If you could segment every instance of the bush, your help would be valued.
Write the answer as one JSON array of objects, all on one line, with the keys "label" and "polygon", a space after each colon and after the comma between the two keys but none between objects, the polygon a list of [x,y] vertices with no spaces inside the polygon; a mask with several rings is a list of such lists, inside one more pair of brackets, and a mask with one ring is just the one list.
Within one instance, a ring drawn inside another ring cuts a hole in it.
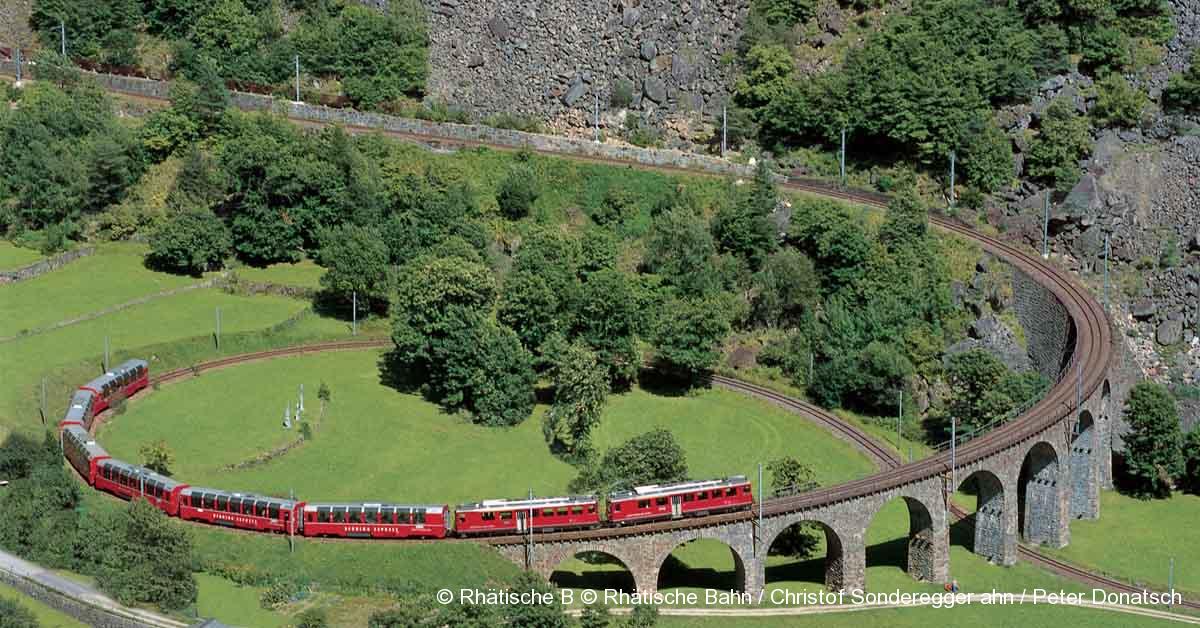
[{"label": "bush", "polygon": [[528,215],[538,196],[535,177],[532,169],[522,166],[512,168],[507,176],[501,183],[497,192],[496,197],[501,213],[511,220],[518,220]]},{"label": "bush", "polygon": [[612,88],[609,101],[610,107],[614,109],[624,109],[631,106],[634,98],[633,89],[633,83],[623,79],[615,82]]},{"label": "bush", "polygon": [[0,597],[0,628],[41,628],[35,616],[15,599],[10,599],[7,597]]},{"label": "bush", "polygon": [[328,625],[327,613],[324,609],[316,608],[309,608],[298,615],[296,621],[296,628],[326,628]]},{"label": "bush", "polygon": [[1131,428],[1124,438],[1126,449],[1126,460],[1130,489],[1137,497],[1170,497],[1172,478],[1183,475],[1182,435],[1180,431],[1178,413],[1174,399],[1166,388],[1153,382],[1141,382],[1132,389],[1126,402],[1125,417]]},{"label": "bush", "polygon": [[1185,71],[1171,77],[1167,86],[1162,95],[1162,101],[1165,109],[1172,112],[1191,113],[1200,113],[1200,47],[1192,55],[1190,66]]},{"label": "bush", "polygon": [[636,217],[640,211],[636,194],[632,191],[617,184],[608,189],[600,205],[592,214],[593,221],[602,226],[606,226],[622,224]]},{"label": "bush", "polygon": [[1026,163],[1028,175],[1050,183],[1060,190],[1069,190],[1080,178],[1079,160],[1091,151],[1091,139],[1087,119],[1075,112],[1073,103],[1067,98],[1059,97],[1052,102],[1042,117],[1040,133],[1032,141]]},{"label": "bush", "polygon": [[1142,92],[1131,85],[1122,75],[1113,73],[1103,78],[1097,85],[1097,102],[1091,114],[1100,126],[1109,127],[1117,126],[1132,127],[1140,123],[1143,110],[1148,103],[1148,99]]}]

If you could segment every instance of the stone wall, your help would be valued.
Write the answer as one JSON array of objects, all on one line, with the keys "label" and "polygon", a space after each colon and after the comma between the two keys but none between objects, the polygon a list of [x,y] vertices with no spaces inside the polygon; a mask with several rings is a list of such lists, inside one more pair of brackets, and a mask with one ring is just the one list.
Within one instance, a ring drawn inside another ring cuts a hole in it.
[{"label": "stone wall", "polygon": [[99,628],[181,628],[187,624],[142,611],[131,612],[106,608],[99,604],[88,603],[85,599],[84,591],[61,591],[46,583],[41,582],[36,574],[29,576],[12,572],[5,568],[0,568],[0,582],[12,587],[26,595],[87,625]]},{"label": "stone wall", "polygon": [[33,278],[61,267],[80,258],[92,255],[95,251],[94,247],[87,246],[62,253],[48,259],[42,260],[16,270],[0,271],[0,284],[13,283]]},{"label": "stone wall", "polygon": [[1069,360],[1074,343],[1075,331],[1065,308],[1051,293],[1022,272],[1014,270],[1013,281],[1013,305],[1020,323],[1026,334],[1029,355],[1036,370],[1053,382],[1058,380]]},{"label": "stone wall", "polygon": [[[732,65],[721,61],[735,49],[749,0],[520,0],[500,3],[489,0],[423,0],[429,14],[430,72],[427,88],[428,98],[446,102],[480,115],[506,112],[532,115],[556,128],[590,128],[597,96],[604,111],[617,84],[632,86],[633,109],[639,109],[659,123],[671,115],[696,111],[719,112],[731,79]],[[365,4],[383,9],[388,0],[361,0]]]}]

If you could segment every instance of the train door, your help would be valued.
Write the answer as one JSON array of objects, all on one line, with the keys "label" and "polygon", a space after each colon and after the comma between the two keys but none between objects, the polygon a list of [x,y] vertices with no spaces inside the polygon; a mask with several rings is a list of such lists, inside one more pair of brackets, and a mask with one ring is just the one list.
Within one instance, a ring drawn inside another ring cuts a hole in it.
[{"label": "train door", "polygon": [[516,512],[516,518],[517,532],[525,532],[528,530],[529,522],[527,518],[528,516],[528,511],[522,510]]},{"label": "train door", "polygon": [[682,517],[682,495],[673,495],[671,498],[671,513],[673,518],[677,518]]}]

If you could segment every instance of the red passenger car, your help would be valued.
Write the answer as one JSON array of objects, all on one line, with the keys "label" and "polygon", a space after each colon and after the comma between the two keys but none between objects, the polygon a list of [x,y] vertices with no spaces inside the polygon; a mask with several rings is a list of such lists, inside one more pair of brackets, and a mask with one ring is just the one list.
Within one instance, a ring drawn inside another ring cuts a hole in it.
[{"label": "red passenger car", "polygon": [[186,487],[180,494],[179,517],[186,520],[202,521],[213,524],[259,531],[267,531],[279,533],[300,533],[298,522],[303,502],[246,494],[228,492],[217,489]]},{"label": "red passenger car", "polygon": [[91,391],[95,396],[92,409],[93,414],[99,414],[109,407],[115,398],[127,398],[148,385],[149,381],[148,362],[138,359],[132,359],[121,364],[108,372],[80,387],[83,390]]},{"label": "red passenger car", "polygon": [[65,427],[61,435],[63,452],[70,464],[90,486],[95,486],[100,463],[110,458],[107,452],[94,441],[83,427],[76,425],[70,425]]},{"label": "red passenger car", "polygon": [[59,424],[60,430],[73,426],[81,427],[86,430],[90,430],[94,416],[93,407],[95,395],[92,391],[80,388],[75,391],[63,419]]},{"label": "red passenger car", "polygon": [[753,505],[753,494],[750,484],[744,476],[736,476],[726,479],[658,485],[639,486],[629,491],[611,493],[608,500],[608,521],[618,524],[676,518],[745,509]]},{"label": "red passenger car", "polygon": [[525,500],[487,500],[483,502],[461,505],[456,508],[456,529],[459,534],[469,535],[529,532],[531,523],[532,529],[544,531],[596,527],[600,522],[597,497],[592,495]]},{"label": "red passenger car", "polygon": [[130,500],[140,497],[147,499],[151,504],[170,515],[175,516],[179,510],[181,492],[187,489],[187,485],[183,484],[145,468],[136,466],[113,458],[108,458],[99,463],[94,482],[96,488]]},{"label": "red passenger car", "polygon": [[324,536],[358,538],[444,538],[448,534],[452,522],[446,505],[406,505],[371,503],[306,503],[303,509],[302,532],[305,536],[314,537]]}]

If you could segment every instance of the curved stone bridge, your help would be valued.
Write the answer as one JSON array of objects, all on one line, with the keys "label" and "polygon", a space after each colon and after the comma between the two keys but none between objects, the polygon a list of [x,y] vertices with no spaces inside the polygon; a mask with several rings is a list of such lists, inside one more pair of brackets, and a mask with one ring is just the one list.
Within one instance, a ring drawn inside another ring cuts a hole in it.
[{"label": "curved stone bridge", "polygon": [[861,479],[798,496],[765,501],[760,525],[757,504],[754,511],[583,532],[536,534],[532,546],[522,537],[505,537],[491,541],[505,557],[548,578],[568,558],[590,552],[604,553],[625,564],[639,593],[655,593],[665,561],[677,547],[698,539],[715,539],[730,547],[739,588],[756,597],[765,586],[767,552],[781,531],[806,521],[824,531],[826,543],[825,582],[830,589],[866,589],[867,529],[883,505],[900,498],[907,506],[910,524],[907,545],[907,571],[915,578],[939,583],[949,580],[950,496],[965,485],[974,485],[977,500],[972,551],[999,565],[1016,563],[1018,535],[1031,543],[1060,547],[1070,542],[1070,520],[1099,518],[1099,489],[1111,484],[1111,414],[1118,406],[1109,366],[1113,349],[1109,322],[1101,305],[1067,273],[1022,250],[949,221],[933,219],[935,226],[976,241],[983,249],[1012,265],[1016,269],[1015,292],[1018,316],[1027,332],[1031,356],[1040,371],[1056,383],[1043,399],[1023,415],[959,447],[954,466],[947,452]]}]

